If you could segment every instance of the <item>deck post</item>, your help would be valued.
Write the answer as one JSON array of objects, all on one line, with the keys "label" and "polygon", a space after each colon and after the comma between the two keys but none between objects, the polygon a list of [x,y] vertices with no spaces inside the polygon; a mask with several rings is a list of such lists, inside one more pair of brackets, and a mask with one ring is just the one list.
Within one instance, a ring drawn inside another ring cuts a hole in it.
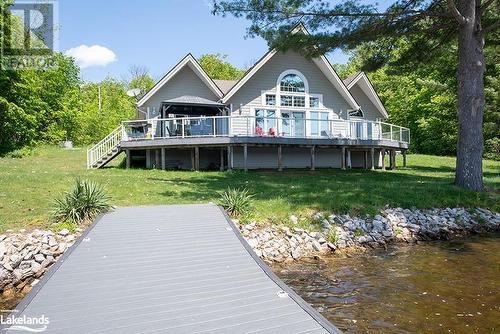
[{"label": "deck post", "polygon": [[283,171],[282,160],[282,145],[278,145],[278,171]]},{"label": "deck post", "polygon": [[194,150],[194,156],[195,162],[194,166],[196,171],[199,171],[200,169],[200,158],[199,147],[195,147]]},{"label": "deck post", "polygon": [[405,150],[404,149],[402,153],[403,155],[403,167],[405,167],[406,169],[407,165],[407,151]]},{"label": "deck post", "polygon": [[347,165],[350,170],[352,167],[352,162],[351,151],[349,148],[347,151]]},{"label": "deck post", "polygon": [[390,152],[391,161],[390,165],[391,170],[395,170],[396,168],[396,152],[393,148]]},{"label": "deck post", "polygon": [[126,169],[129,169],[131,166],[131,150],[127,149],[126,152]]},{"label": "deck post", "polygon": [[246,143],[243,147],[244,159],[244,171],[247,172],[248,170],[248,146]]},{"label": "deck post", "polygon": [[315,171],[315,146],[312,146],[311,149],[311,171]]},{"label": "deck post", "polygon": [[232,147],[230,146],[228,146],[227,151],[227,170],[230,171],[232,170]]},{"label": "deck post", "polygon": [[191,154],[191,170],[195,170],[195,159],[194,148],[191,148],[190,152]]},{"label": "deck post", "polygon": [[385,154],[386,156],[385,148],[382,148],[381,151],[381,166],[382,170],[386,170],[385,161]]},{"label": "deck post", "polygon": [[155,169],[160,169],[160,151],[159,149],[155,149]]},{"label": "deck post", "polygon": [[151,169],[151,151],[150,149],[146,149],[146,167],[147,169]]},{"label": "deck post", "polygon": [[368,150],[364,150],[364,166],[365,170],[368,170],[369,169],[368,164]]},{"label": "deck post", "polygon": [[370,149],[371,159],[371,170],[374,170],[375,168],[375,150],[373,147]]},{"label": "deck post", "polygon": [[222,147],[220,150],[220,167],[219,169],[222,173],[224,170],[224,150]]},{"label": "deck post", "polygon": [[164,170],[166,169],[166,150],[165,148],[161,148],[161,169]]},{"label": "deck post", "polygon": [[342,151],[341,168],[342,170],[346,170],[346,148],[344,147],[342,147]]}]

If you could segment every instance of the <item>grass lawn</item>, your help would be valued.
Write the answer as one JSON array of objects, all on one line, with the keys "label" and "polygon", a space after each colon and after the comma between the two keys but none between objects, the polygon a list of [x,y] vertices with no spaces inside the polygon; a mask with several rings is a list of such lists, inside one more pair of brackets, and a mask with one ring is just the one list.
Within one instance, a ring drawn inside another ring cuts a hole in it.
[{"label": "grass lawn", "polygon": [[49,226],[49,213],[53,199],[59,196],[70,187],[76,177],[92,179],[104,185],[115,206],[187,203],[217,201],[220,193],[229,187],[247,187],[254,195],[256,219],[266,219],[276,222],[286,221],[290,214],[303,215],[312,210],[373,214],[384,205],[423,208],[433,207],[480,206],[500,212],[500,162],[484,161],[485,182],[489,190],[485,193],[476,193],[459,189],[453,185],[455,158],[418,155],[408,155],[409,168],[394,171],[334,170],[305,171],[220,172],[199,172],[144,170],[124,170],[115,166],[99,170],[85,170],[86,149],[63,150],[53,147],[43,147],[37,149],[33,156],[20,159],[0,158],[0,230]]}]

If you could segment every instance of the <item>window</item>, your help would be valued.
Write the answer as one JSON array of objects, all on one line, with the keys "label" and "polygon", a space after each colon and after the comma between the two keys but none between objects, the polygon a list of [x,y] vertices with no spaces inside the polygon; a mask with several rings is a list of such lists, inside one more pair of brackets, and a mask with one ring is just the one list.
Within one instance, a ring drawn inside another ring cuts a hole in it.
[{"label": "window", "polygon": [[311,96],[310,99],[310,107],[313,108],[319,108],[320,106],[320,101],[319,97]]},{"label": "window", "polygon": [[292,96],[282,95],[281,98],[281,106],[293,106],[293,98]]},{"label": "window", "polygon": [[276,104],[276,95],[272,94],[266,94],[265,97],[265,104],[269,106],[275,106]]},{"label": "window", "polygon": [[276,135],[276,111],[274,110],[260,109],[256,109],[255,112],[256,119],[255,120],[255,133],[258,135]]},{"label": "window", "polygon": [[352,117],[358,117],[363,118],[364,116],[364,114],[362,110],[360,109],[356,110],[353,110],[349,111],[349,116]]},{"label": "window", "polygon": [[305,107],[305,97],[301,96],[294,96],[293,99],[293,106],[296,107]]},{"label": "window", "polygon": [[305,97],[303,96],[281,95],[281,106],[296,107],[305,107]]},{"label": "window", "polygon": [[299,75],[295,74],[286,74],[282,79],[280,83],[280,90],[283,92],[292,92],[305,93],[305,86],[304,82],[300,77]]},{"label": "window", "polygon": [[329,130],[328,112],[310,112],[311,126],[310,124],[311,129],[310,129],[312,137],[313,136],[328,136]]}]

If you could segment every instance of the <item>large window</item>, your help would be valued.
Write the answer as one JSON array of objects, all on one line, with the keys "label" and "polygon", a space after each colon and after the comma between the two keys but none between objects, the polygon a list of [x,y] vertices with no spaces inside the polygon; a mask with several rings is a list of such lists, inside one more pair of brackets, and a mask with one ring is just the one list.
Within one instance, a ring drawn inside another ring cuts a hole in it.
[{"label": "large window", "polygon": [[311,112],[310,113],[310,131],[312,136],[328,136],[329,130],[328,113],[326,112],[317,112],[313,111]]},{"label": "large window", "polygon": [[258,135],[277,135],[276,122],[276,111],[267,109],[255,109],[255,133]]},{"label": "large window", "polygon": [[290,92],[305,93],[306,91],[304,82],[300,76],[296,74],[287,74],[281,79],[280,84],[280,91],[285,92]]}]

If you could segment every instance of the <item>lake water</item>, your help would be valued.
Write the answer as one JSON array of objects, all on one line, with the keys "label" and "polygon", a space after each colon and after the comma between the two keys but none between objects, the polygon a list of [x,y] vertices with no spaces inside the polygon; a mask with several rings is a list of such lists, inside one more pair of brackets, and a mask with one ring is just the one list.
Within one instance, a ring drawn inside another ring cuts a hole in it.
[{"label": "lake water", "polygon": [[476,237],[463,240],[427,243],[416,245],[398,245],[387,250],[373,251],[365,254],[344,258],[333,256],[318,260],[302,261],[291,264],[274,266],[274,271],[302,297],[345,333],[500,333],[500,235],[488,237]]}]

